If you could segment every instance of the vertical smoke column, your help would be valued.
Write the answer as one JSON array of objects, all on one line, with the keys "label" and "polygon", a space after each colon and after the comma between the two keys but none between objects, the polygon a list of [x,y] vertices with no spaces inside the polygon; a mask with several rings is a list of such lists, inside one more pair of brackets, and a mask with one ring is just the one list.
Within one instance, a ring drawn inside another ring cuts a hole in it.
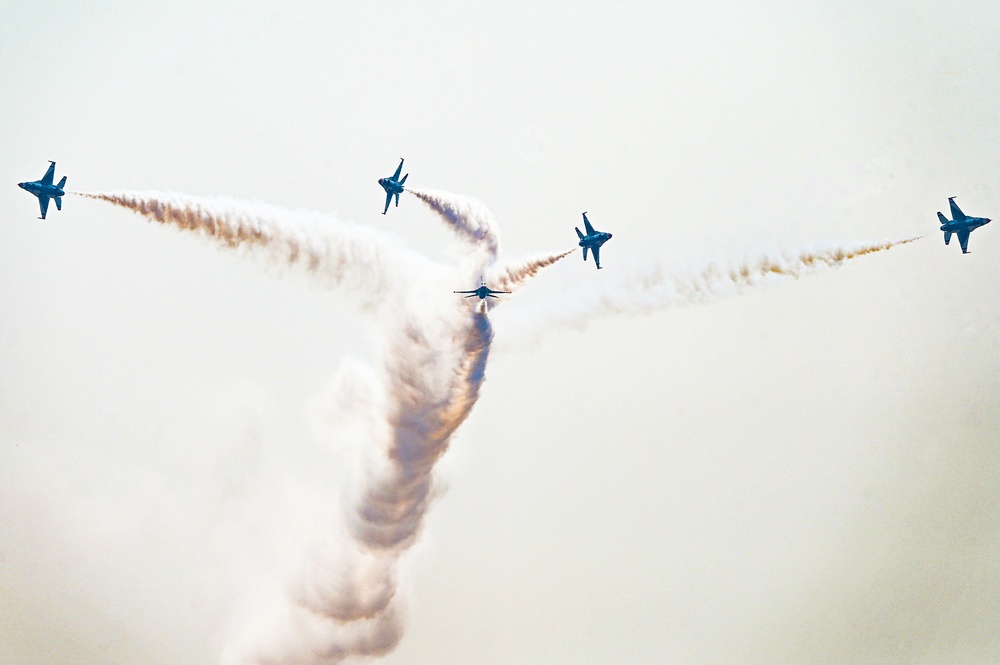
[{"label": "vertical smoke column", "polygon": [[[431,470],[446,450],[455,431],[468,416],[479,395],[493,334],[488,318],[482,308],[477,308],[452,331],[410,328],[397,341],[387,368],[387,378],[393,400],[387,418],[393,431],[387,452],[387,463],[363,492],[350,525],[355,538],[370,550],[396,554],[414,543],[434,493]],[[442,331],[460,346],[456,349],[442,348],[433,338]]]}]

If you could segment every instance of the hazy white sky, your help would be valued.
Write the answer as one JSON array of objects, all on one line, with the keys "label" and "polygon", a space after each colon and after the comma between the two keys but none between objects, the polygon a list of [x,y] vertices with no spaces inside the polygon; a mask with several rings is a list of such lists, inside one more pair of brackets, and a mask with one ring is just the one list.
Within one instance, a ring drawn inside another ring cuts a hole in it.
[{"label": "hazy white sky", "polygon": [[[1000,218],[1000,5],[994,2],[584,3],[357,3],[22,3],[0,2],[0,281],[0,664],[213,663],[263,594],[338,517],[336,501],[350,477],[340,445],[324,427],[339,371],[376,359],[378,324],[355,313],[348,297],[99,202],[70,197],[42,223],[36,201],[14,183],[40,177],[52,158],[70,190],[155,189],[237,197],[326,212],[391,234],[436,259],[454,261],[448,230],[412,196],[382,217],[384,194],[375,182],[406,156],[409,183],[477,196],[494,211],[508,256],[572,246],[581,211],[616,237],[603,248],[601,272],[575,254],[544,272],[495,313],[497,340],[481,399],[438,470],[449,491],[433,506],[422,540],[402,561],[408,623],[403,642],[384,662],[501,665],[591,663],[1000,663],[1000,303],[1000,230],[993,224],[973,233],[968,257],[942,243],[935,216],[953,194],[968,213]],[[521,312],[557,311],[587,289],[652,263],[672,266],[831,242],[926,234],[928,238],[807,278],[715,303],[597,321],[582,329],[549,328],[532,343],[516,342]]]}]

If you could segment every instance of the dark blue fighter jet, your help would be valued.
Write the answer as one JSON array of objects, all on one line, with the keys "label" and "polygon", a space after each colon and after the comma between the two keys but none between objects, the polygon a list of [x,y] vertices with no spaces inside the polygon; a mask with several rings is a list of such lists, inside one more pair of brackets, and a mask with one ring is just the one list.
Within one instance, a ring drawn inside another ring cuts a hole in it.
[{"label": "dark blue fighter jet", "polygon": [[471,294],[466,296],[466,298],[470,298],[476,296],[484,300],[488,297],[497,298],[496,294],[508,294],[511,292],[501,291],[497,291],[490,289],[483,281],[478,289],[467,291],[453,291],[457,294]]},{"label": "dark blue fighter jet", "polygon": [[953,219],[949,221],[941,212],[937,213],[941,225],[940,230],[944,232],[944,241],[947,246],[953,233],[957,235],[963,254],[968,253],[968,243],[970,232],[989,223],[992,219],[980,217],[972,217],[965,215],[955,202],[953,197],[949,197],[950,208]]},{"label": "dark blue fighter jet", "polygon": [[378,182],[386,192],[385,208],[383,213],[385,215],[392,199],[394,194],[397,208],[399,204],[399,196],[404,190],[404,184],[408,175],[408,173],[400,179],[400,175],[404,160],[401,158],[400,163],[392,177],[379,178]]},{"label": "dark blue fighter jet", "polygon": [[64,175],[58,184],[53,184],[56,162],[50,160],[50,165],[41,180],[29,182],[24,182],[18,183],[19,187],[33,194],[38,198],[41,215],[39,219],[45,220],[48,205],[50,199],[54,199],[58,210],[61,210],[61,197],[65,195],[64,187],[67,179]]},{"label": "dark blue fighter jet", "polygon": [[597,269],[601,269],[599,257],[599,251],[601,246],[608,240],[612,238],[612,234],[607,232],[597,232],[592,226],[587,217],[587,213],[583,212],[583,218],[586,234],[582,233],[579,228],[575,228],[577,234],[579,238],[579,246],[583,247],[583,258],[585,262],[587,258],[588,249],[592,250]]}]

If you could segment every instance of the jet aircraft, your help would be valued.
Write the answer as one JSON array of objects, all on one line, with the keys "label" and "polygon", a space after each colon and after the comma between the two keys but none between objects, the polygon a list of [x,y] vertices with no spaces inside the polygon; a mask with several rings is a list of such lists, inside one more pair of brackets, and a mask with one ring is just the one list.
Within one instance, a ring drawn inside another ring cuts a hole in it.
[{"label": "jet aircraft", "polygon": [[24,182],[18,183],[19,187],[35,195],[39,201],[40,211],[41,215],[39,219],[45,220],[48,206],[50,199],[54,199],[58,210],[61,210],[62,196],[65,195],[64,187],[67,179],[65,175],[57,184],[53,184],[56,162],[50,160],[50,165],[42,178],[38,181]]},{"label": "jet aircraft", "polygon": [[612,234],[607,232],[597,232],[592,226],[587,217],[587,213],[583,212],[583,218],[586,234],[582,233],[579,228],[575,228],[577,234],[579,238],[579,246],[583,247],[583,258],[585,262],[587,258],[588,249],[592,250],[597,269],[601,269],[599,257],[599,251],[601,246],[608,240],[612,238]]},{"label": "jet aircraft", "polygon": [[957,235],[963,254],[969,253],[967,248],[970,232],[990,222],[989,218],[966,216],[955,202],[953,197],[948,198],[953,219],[949,221],[941,212],[936,213],[941,223],[940,230],[944,232],[944,241],[947,246],[953,233]]},{"label": "jet aircraft", "polygon": [[507,291],[496,291],[489,288],[484,281],[477,289],[468,291],[455,291],[452,293],[461,294],[471,294],[466,296],[466,298],[470,298],[476,296],[484,300],[488,297],[497,298],[496,294],[507,294],[512,293]]},{"label": "jet aircraft", "polygon": [[400,175],[404,160],[401,158],[400,163],[392,177],[378,178],[378,182],[386,192],[385,208],[383,214],[387,214],[386,213],[394,194],[397,208],[399,204],[399,196],[404,190],[404,184],[409,174],[404,175],[400,180]]}]

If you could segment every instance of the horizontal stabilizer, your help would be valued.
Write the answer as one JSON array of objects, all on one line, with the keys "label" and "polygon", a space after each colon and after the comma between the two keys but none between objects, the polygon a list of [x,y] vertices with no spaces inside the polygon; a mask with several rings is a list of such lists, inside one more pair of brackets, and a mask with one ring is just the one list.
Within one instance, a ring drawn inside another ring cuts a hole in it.
[{"label": "horizontal stabilizer", "polygon": [[944,241],[945,245],[949,245],[952,234],[952,232],[950,231],[945,231],[944,234]]},{"label": "horizontal stabilizer", "polygon": [[401,186],[402,185],[405,184],[408,174],[407,174],[403,176],[403,178],[399,181]]},{"label": "horizontal stabilizer", "polygon": [[61,207],[62,197],[54,197],[54,200],[56,204],[57,208],[57,210],[61,211]]},{"label": "horizontal stabilizer", "polygon": [[584,246],[583,249],[583,260],[586,261],[587,259],[589,246]]},{"label": "horizontal stabilizer", "polygon": [[67,176],[63,176],[61,180],[59,182],[57,186],[59,189],[63,189],[67,180]]},{"label": "horizontal stabilizer", "polygon": [[584,238],[584,234],[577,228],[575,226],[575,230],[580,240]]},{"label": "horizontal stabilizer", "polygon": [[941,212],[937,212],[937,215],[941,224],[945,224],[949,222],[949,221]]}]

